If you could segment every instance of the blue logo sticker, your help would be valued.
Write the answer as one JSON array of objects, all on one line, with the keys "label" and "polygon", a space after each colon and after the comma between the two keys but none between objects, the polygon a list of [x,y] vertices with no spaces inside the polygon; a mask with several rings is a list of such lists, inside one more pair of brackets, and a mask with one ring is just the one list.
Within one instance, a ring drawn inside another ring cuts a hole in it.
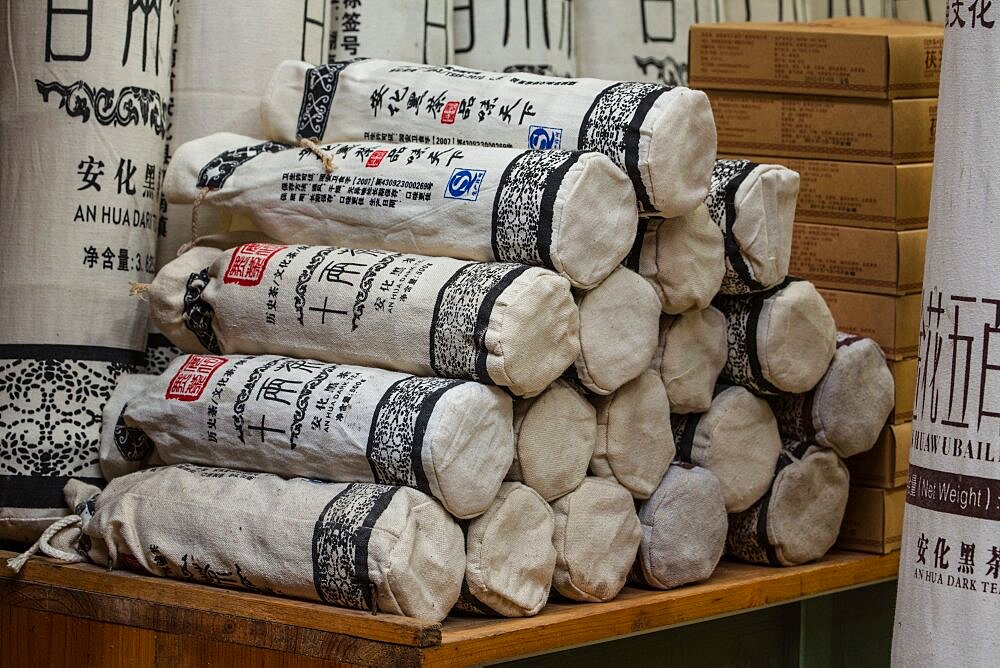
[{"label": "blue logo sticker", "polygon": [[445,198],[466,200],[469,201],[477,201],[481,186],[487,170],[481,170],[461,168],[456,168],[450,178],[444,193]]},{"label": "blue logo sticker", "polygon": [[529,131],[528,144],[531,149],[557,149],[561,148],[561,143],[563,130],[560,128],[556,128],[540,126],[530,126]]}]

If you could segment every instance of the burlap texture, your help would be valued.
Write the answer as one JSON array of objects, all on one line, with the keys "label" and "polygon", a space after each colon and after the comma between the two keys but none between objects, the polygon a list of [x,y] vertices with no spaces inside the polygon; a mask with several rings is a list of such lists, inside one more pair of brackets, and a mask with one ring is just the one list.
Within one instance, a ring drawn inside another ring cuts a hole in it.
[{"label": "burlap texture", "polygon": [[663,315],[661,319],[658,347],[651,366],[660,376],[666,389],[672,413],[679,414],[707,412],[711,403],[716,383],[726,361],[727,353],[725,318],[716,308],[710,306],[704,310],[692,311],[676,316]]},{"label": "burlap texture", "polygon": [[612,600],[624,586],[639,545],[641,531],[633,500],[628,491],[614,481],[600,478],[588,477],[576,490],[552,503],[555,516],[555,529],[553,541],[557,552],[553,586],[562,596],[579,601],[598,602]]}]

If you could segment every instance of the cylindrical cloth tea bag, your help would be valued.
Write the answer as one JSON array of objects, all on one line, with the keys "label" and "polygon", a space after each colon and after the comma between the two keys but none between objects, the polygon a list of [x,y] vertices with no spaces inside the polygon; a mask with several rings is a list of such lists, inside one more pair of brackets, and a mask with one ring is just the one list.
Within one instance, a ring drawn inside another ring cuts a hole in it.
[{"label": "cylindrical cloth tea bag", "polygon": [[567,381],[558,380],[537,397],[515,400],[513,407],[513,424],[516,443],[514,461],[506,479],[522,482],[536,491],[548,502],[575,490],[586,476],[597,438],[597,416],[595,407]]},{"label": "cylindrical cloth tea bag", "polygon": [[671,419],[678,460],[697,465],[713,473],[719,481],[727,513],[741,512],[759,500],[769,490],[782,445],[775,418],[767,402],[742,387],[719,385],[708,412],[698,414],[676,415]]},{"label": "cylindrical cloth tea bag", "polygon": [[455,67],[446,68],[374,59],[314,67],[304,62],[287,61],[277,68],[261,102],[261,114],[266,138],[284,143],[353,141],[418,142],[443,146],[478,145],[501,147],[597,151],[605,154],[630,177],[641,210],[673,217],[689,212],[707,197],[716,151],[716,129],[709,101],[704,92],[649,83],[603,81],[595,79],[562,79],[526,73],[502,74]]},{"label": "cylindrical cloth tea bag", "polygon": [[717,160],[713,172],[711,190],[706,200],[712,219],[723,232],[725,243],[726,271],[720,292],[724,294],[742,294],[763,291],[781,283],[787,275],[791,252],[793,222],[799,186],[799,174],[780,165],[755,163],[744,160]]},{"label": "cylindrical cloth tea bag", "polygon": [[[120,418],[127,429],[139,429],[153,442],[159,460],[169,464],[187,462],[343,482],[372,482],[412,486],[440,500],[447,510],[460,519],[477,516],[487,510],[512,462],[514,448],[511,399],[497,388],[466,381],[419,377],[378,369],[275,356],[222,356],[186,355],[175,360],[164,374],[145,384],[128,382],[121,391],[137,393],[114,401],[124,404]],[[108,420],[102,444],[107,452],[119,447],[115,434],[120,420]]]},{"label": "cylindrical cloth tea bag", "polygon": [[588,476],[577,489],[555,501],[552,506],[555,516],[555,528],[553,540],[556,550],[556,562],[552,585],[562,595],[576,601],[601,602],[613,599],[624,586],[639,545],[641,530],[633,499],[627,490],[612,480]]},{"label": "cylindrical cloth tea bag", "polygon": [[531,488],[516,482],[506,482],[501,487],[493,504],[483,515],[469,522],[466,531],[466,563],[465,580],[456,609],[464,612],[511,617],[533,616],[539,612],[547,602],[556,561],[556,551],[553,545],[554,515],[551,507]]},{"label": "cylindrical cloth tea bag", "polygon": [[796,279],[789,279],[769,291],[738,297],[718,297],[713,304],[726,316],[728,347],[727,362],[720,377],[724,383],[745,386],[756,394],[771,395],[807,392],[815,386],[827,371],[836,349],[836,326],[826,303],[811,283]]},{"label": "cylindrical cloth tea bag", "polygon": [[599,395],[610,394],[637,376],[648,367],[657,345],[660,303],[655,291],[645,279],[630,269],[620,266],[596,288],[587,292],[578,291],[577,301],[580,317],[580,355],[568,373],[590,391]]},{"label": "cylindrical cloth tea bag", "polygon": [[[140,396],[150,386],[156,382],[158,376],[147,374],[124,374],[119,379],[117,385],[102,412],[102,425],[99,458],[101,472],[105,480],[111,480],[147,468],[164,464],[157,452],[155,444],[142,429],[131,427],[125,422],[124,413],[129,401]],[[169,362],[164,369],[171,367]]]},{"label": "cylindrical cloth tea bag", "polygon": [[0,243],[4,252],[0,267],[0,523],[0,540],[32,541],[66,512],[62,489],[71,477],[100,482],[97,458],[101,409],[121,373],[143,365],[148,321],[147,305],[129,297],[129,283],[149,280],[155,268],[167,116],[174,16],[173,3],[55,0],[4,3],[0,47]]},{"label": "cylindrical cloth tea bag", "polygon": [[460,527],[437,502],[416,489],[367,483],[324,483],[299,478],[286,480],[274,475],[183,464],[140,471],[111,481],[94,502],[93,516],[83,521],[80,548],[94,563],[172,578],[278,596],[311,600],[341,607],[404,615],[438,621],[445,617],[458,598],[465,569],[464,538]]},{"label": "cylindrical cloth tea bag", "polygon": [[647,498],[656,487],[676,453],[670,418],[670,407],[666,391],[658,374],[648,369],[609,396],[592,397],[597,410],[597,439],[590,465],[592,475],[613,479],[626,488],[637,499]]},{"label": "cylindrical cloth tea bag", "polygon": [[425,0],[418,2],[397,2],[389,3],[354,0],[321,0],[329,3],[330,13],[329,58],[318,62],[330,62],[355,58],[386,58],[439,65],[451,64],[454,50],[452,33],[453,0]]},{"label": "cylindrical cloth tea bag", "polygon": [[642,529],[642,535],[637,559],[631,574],[634,580],[659,589],[668,589],[708,579],[714,571],[724,551],[728,521],[719,482],[714,475],[703,468],[683,463],[673,463],[655,491],[640,507],[638,514]]},{"label": "cylindrical cloth tea bag", "polygon": [[769,492],[750,508],[740,513],[730,515],[726,549],[727,554],[748,562],[774,566],[802,564],[822,557],[833,546],[839,532],[849,492],[849,475],[846,467],[834,451],[806,443],[787,441],[777,464],[775,477]]},{"label": "cylindrical cloth tea bag", "polygon": [[540,151],[463,146],[376,143],[330,144],[319,148],[331,155],[337,171],[327,174],[321,159],[312,151],[220,132],[185,144],[175,151],[163,187],[169,202],[198,203],[198,214],[218,218],[245,217],[259,230],[282,243],[331,244],[485,261],[508,261],[550,268],[569,278],[574,285],[590,289],[606,278],[628,253],[638,223],[634,193],[626,175],[600,152]]},{"label": "cylindrical cloth tea bag", "polygon": [[565,77],[577,76],[574,19],[574,3],[570,0],[532,0],[521,3],[479,2],[475,0],[455,0],[455,63],[460,66],[500,72],[528,72],[541,75]]},{"label": "cylindrical cloth tea bag", "polygon": [[726,270],[723,233],[711,218],[705,205],[701,205],[682,216],[670,219],[647,217],[640,219],[641,241],[637,240],[633,251],[638,253],[638,259],[630,256],[628,264],[649,281],[659,296],[663,312],[673,314],[707,308],[719,290]]},{"label": "cylindrical cloth tea bag", "polygon": [[672,414],[700,413],[707,411],[711,404],[716,383],[727,359],[727,347],[725,317],[716,309],[710,306],[705,309],[687,312],[677,316],[661,315],[658,349],[650,367],[658,373],[666,389]]},{"label": "cylindrical cloth tea bag", "polygon": [[812,442],[818,445],[833,448],[840,456],[845,458],[867,451],[873,447],[893,408],[894,402],[894,381],[881,348],[872,340],[838,332],[837,349],[829,369],[814,389],[802,395],[771,397],[770,402],[778,421],[778,427],[785,438]]},{"label": "cylindrical cloth tea bag", "polygon": [[[188,351],[257,354],[276,353],[340,363],[382,367],[422,375],[469,379],[508,387],[516,395],[530,396],[541,392],[565,370],[579,354],[578,312],[567,280],[547,270],[511,263],[474,263],[445,258],[324,246],[289,246],[253,242],[218,254],[211,264],[197,271],[193,266],[205,261],[209,251],[199,248],[196,260],[182,256],[159,273],[148,290],[153,320],[170,339]],[[187,347],[195,337],[202,345]]]}]

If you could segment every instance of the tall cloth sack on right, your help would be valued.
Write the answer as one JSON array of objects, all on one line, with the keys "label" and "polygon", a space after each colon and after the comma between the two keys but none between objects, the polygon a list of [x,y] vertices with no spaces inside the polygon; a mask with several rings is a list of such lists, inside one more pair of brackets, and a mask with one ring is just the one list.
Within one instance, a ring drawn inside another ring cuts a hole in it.
[{"label": "tall cloth sack on right", "polygon": [[[283,143],[363,141],[377,136],[383,142],[417,142],[442,145],[481,145],[519,148],[589,150],[602,152],[629,175],[641,210],[673,218],[690,212],[707,196],[716,152],[716,128],[708,98],[702,91],[644,83],[546,77],[527,73],[503,74],[453,67],[447,68],[375,59],[351,62],[338,62],[316,67],[304,62],[286,61],[276,69],[261,102],[261,117],[266,138]],[[473,199],[484,174],[472,171],[455,193]]]},{"label": "tall cloth sack on right", "polygon": [[1000,71],[1000,31],[989,29],[963,11],[963,21],[946,21],[926,265],[918,385],[916,393],[892,657],[894,666],[994,665],[1000,652],[1000,637],[989,620],[995,619],[1000,603],[997,593],[1000,575],[1000,466],[987,455],[987,443],[993,443],[992,459],[996,461],[1000,411],[1000,233],[996,213],[1000,205],[1000,139],[995,128],[1000,89],[994,82]]}]

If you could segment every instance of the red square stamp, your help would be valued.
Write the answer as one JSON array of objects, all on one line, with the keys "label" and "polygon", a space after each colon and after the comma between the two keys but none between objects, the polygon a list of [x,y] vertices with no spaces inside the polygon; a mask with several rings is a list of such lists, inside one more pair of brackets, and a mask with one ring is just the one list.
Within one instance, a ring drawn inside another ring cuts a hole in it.
[{"label": "red square stamp", "polygon": [[260,243],[249,243],[235,249],[224,275],[224,284],[236,284],[242,286],[255,286],[261,283],[268,262],[276,253],[288,247],[283,245]]},{"label": "red square stamp", "polygon": [[369,157],[365,165],[366,168],[374,168],[379,166],[382,161],[389,152],[386,150],[375,150]]},{"label": "red square stamp", "polygon": [[441,114],[441,124],[454,124],[456,119],[460,104],[459,101],[450,101],[445,104]]},{"label": "red square stamp", "polygon": [[165,398],[183,401],[195,401],[199,399],[213,374],[228,361],[225,357],[198,355],[190,355],[168,384]]}]

